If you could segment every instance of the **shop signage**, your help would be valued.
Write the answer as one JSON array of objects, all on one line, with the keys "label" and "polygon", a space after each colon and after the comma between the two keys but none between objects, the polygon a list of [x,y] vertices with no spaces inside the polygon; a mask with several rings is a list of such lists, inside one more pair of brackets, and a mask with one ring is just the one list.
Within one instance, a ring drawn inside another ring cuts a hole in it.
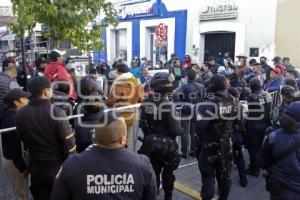
[{"label": "shop signage", "polygon": [[118,16],[124,19],[130,16],[130,17],[137,16],[143,16],[152,15],[153,13],[152,4],[153,6],[153,0],[116,0],[112,1],[117,12]]},{"label": "shop signage", "polygon": [[117,9],[118,16],[119,16],[123,19],[124,19],[129,16],[144,15],[152,14],[153,12],[152,5],[148,7],[143,7],[127,6],[122,6],[122,7]]},{"label": "shop signage", "polygon": [[238,6],[236,2],[237,1],[229,0],[212,0],[214,1],[209,1],[209,4],[206,5],[201,9],[200,14],[200,21],[214,20],[223,19],[228,19],[237,18],[238,14]]}]

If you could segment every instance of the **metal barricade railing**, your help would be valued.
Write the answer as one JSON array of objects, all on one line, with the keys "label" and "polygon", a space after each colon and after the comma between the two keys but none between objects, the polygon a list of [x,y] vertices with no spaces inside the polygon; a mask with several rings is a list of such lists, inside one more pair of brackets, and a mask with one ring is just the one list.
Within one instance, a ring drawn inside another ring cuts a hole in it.
[{"label": "metal barricade railing", "polygon": [[[4,133],[16,130],[16,127],[9,127],[11,128],[0,129],[0,160],[2,171],[3,176],[4,174],[4,167],[3,158],[2,143],[2,139],[1,134]],[[271,111],[272,111],[281,103],[281,99],[280,92],[272,92],[274,93],[270,93],[272,97],[272,107]],[[104,112],[108,112],[113,110],[117,110],[117,111],[129,109],[134,108],[138,108],[142,105],[140,104],[134,104],[132,105],[114,108],[112,108],[104,110]],[[135,139],[134,147],[136,151],[136,147],[137,149],[138,133],[139,129],[138,124],[137,124],[134,129],[134,134],[133,132]],[[74,115],[68,116],[68,120],[69,119],[79,118],[85,116],[82,114],[77,114],[79,115]],[[180,150],[181,148],[181,136],[178,136],[176,140]],[[177,107],[176,109],[177,115],[178,113],[180,118],[181,117],[181,113],[182,105],[181,107]],[[189,152],[189,148],[190,144],[189,139],[187,139],[187,152]],[[247,106],[245,101],[242,102],[244,107]],[[4,188],[4,194],[6,193],[5,186]],[[189,158],[189,153],[187,153],[187,158]],[[197,162],[193,163],[192,165],[197,164]],[[190,165],[189,163],[187,166],[191,166]],[[190,125],[190,120],[189,122],[189,127]],[[186,137],[190,137],[189,135]],[[1,186],[0,188],[1,190]]]},{"label": "metal barricade railing", "polygon": [[[2,142],[2,138],[1,134],[9,132],[14,131],[18,128],[16,127],[9,127],[11,128],[0,129],[0,162],[1,170],[0,175],[2,174],[4,180],[5,172],[4,162],[3,151]],[[105,109],[104,112],[108,112],[113,110],[117,111],[129,109],[135,108],[139,108],[141,104],[134,104],[132,105],[119,107],[115,108]],[[0,185],[0,190],[1,190],[2,190],[3,198],[4,199],[6,199],[7,193],[7,191],[6,186],[4,181],[0,181],[0,182],[4,186]],[[67,116],[68,120],[82,117],[84,116],[83,114],[80,114],[76,115]],[[134,145],[136,148],[136,144],[137,140],[135,140],[135,143]],[[1,191],[0,191],[0,192],[1,195]]]}]

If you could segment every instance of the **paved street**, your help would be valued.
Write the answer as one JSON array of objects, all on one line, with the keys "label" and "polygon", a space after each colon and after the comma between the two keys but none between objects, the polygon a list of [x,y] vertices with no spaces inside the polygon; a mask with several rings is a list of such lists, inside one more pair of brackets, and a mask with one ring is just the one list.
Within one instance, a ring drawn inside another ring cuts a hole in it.
[{"label": "paved street", "polygon": [[[234,167],[232,170],[232,182],[233,180],[231,192],[229,198],[231,200],[264,200],[268,199],[268,194],[265,189],[265,183],[263,177],[258,178],[248,177],[249,184],[248,184],[247,188],[243,188],[239,186],[239,179],[237,171]],[[200,173],[198,169],[198,165],[192,165],[194,166],[185,167],[177,170],[176,173],[177,182],[182,184],[187,187],[198,192],[201,188],[201,177]],[[187,194],[182,193],[175,189],[174,196],[174,200],[189,200],[196,199],[191,197]],[[183,158],[181,166],[187,163],[193,163],[197,161],[194,158],[187,161]],[[163,196],[161,193],[159,200],[163,200]]]},{"label": "paved street", "polygon": [[[232,177],[233,181],[232,188],[229,199],[232,200],[268,200],[268,195],[265,189],[264,181],[263,177],[257,178],[248,177],[249,184],[247,188],[243,188],[239,186],[239,179],[237,171],[234,167],[233,170],[233,176]],[[201,188],[201,178],[200,173],[198,169],[198,165],[193,165],[187,167],[181,168],[176,171],[176,176],[178,185],[177,185],[179,189],[184,190],[189,189],[187,193],[181,192],[177,189],[174,192],[174,200],[191,200],[196,199],[188,195],[199,191]],[[11,200],[11,195],[12,191],[10,186],[7,180],[7,177],[3,177],[3,173],[0,173],[0,200]],[[181,166],[190,163],[195,163],[196,161],[195,159],[191,159],[187,160],[182,158]],[[161,190],[159,200],[163,200],[163,190]],[[197,197],[200,199],[200,196]]]}]

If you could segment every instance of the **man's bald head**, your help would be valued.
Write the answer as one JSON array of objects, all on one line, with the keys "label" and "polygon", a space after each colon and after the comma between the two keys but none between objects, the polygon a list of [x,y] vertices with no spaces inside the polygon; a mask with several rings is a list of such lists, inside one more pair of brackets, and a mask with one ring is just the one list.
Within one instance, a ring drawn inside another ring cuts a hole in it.
[{"label": "man's bald head", "polygon": [[123,146],[126,144],[127,128],[126,124],[123,118],[121,117],[117,117],[119,118],[116,118],[110,123],[107,126],[96,128],[96,142],[100,147],[107,148],[118,148]]}]

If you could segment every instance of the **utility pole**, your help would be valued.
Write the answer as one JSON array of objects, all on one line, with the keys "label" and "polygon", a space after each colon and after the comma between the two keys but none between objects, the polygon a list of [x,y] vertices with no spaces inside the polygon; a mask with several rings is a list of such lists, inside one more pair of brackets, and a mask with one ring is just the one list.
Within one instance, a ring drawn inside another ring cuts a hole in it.
[{"label": "utility pole", "polygon": [[22,83],[24,80],[24,86],[23,86],[25,91],[27,91],[27,80],[26,67],[25,52],[24,41],[24,37],[22,37],[21,40],[21,48],[22,62],[23,66],[21,66],[23,70],[22,71],[22,80],[23,78]]}]

